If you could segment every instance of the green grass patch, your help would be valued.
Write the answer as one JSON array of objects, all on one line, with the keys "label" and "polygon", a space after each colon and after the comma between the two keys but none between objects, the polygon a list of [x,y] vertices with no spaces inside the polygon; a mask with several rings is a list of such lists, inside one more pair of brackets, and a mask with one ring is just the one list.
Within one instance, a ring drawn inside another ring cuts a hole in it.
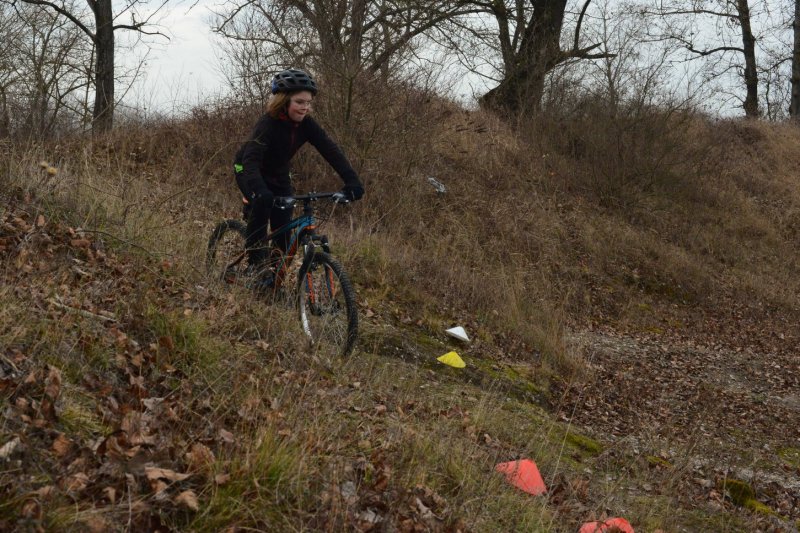
[{"label": "green grass patch", "polygon": [[96,401],[92,396],[75,387],[65,385],[61,395],[62,408],[60,413],[59,420],[66,432],[79,435],[87,439],[93,438],[99,435],[104,435],[110,432],[111,428],[104,424],[102,418],[97,414]]},{"label": "green grass patch", "polygon": [[195,371],[211,371],[219,365],[225,352],[225,341],[208,333],[208,324],[201,318],[193,316],[187,316],[177,310],[164,312],[153,306],[149,306],[146,312],[146,319],[152,332],[156,338],[158,349],[159,357],[188,373]]},{"label": "green grass patch", "polygon": [[244,449],[225,460],[218,461],[218,473],[230,475],[228,481],[220,485],[209,485],[207,492],[200,495],[201,510],[186,523],[180,529],[203,532],[216,532],[232,526],[244,529],[252,528],[277,531],[296,528],[299,517],[295,511],[309,504],[305,500],[310,496],[313,483],[311,470],[306,462],[307,457],[302,450],[276,435],[271,427],[261,429],[252,439],[248,439]]}]

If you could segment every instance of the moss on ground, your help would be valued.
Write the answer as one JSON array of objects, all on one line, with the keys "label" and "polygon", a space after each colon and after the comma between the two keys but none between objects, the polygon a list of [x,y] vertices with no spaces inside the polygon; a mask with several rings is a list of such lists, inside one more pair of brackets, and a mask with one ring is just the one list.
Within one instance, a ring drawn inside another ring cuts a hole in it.
[{"label": "moss on ground", "polygon": [[648,464],[654,467],[661,467],[670,469],[674,466],[670,462],[660,457],[656,456],[649,455],[645,457],[648,463]]},{"label": "moss on ground", "polygon": [[776,515],[777,513],[771,508],[767,505],[761,502],[754,499],[745,501],[744,507],[750,510],[759,514],[768,515]]},{"label": "moss on ground", "polygon": [[577,449],[585,456],[592,457],[599,455],[603,450],[602,444],[597,441],[586,436],[570,432],[565,435],[565,439],[568,444]]},{"label": "moss on ground", "polygon": [[760,514],[767,515],[776,515],[775,511],[765,504],[757,500],[755,491],[750,484],[744,481],[735,479],[727,479],[719,483],[719,485],[734,504]]},{"label": "moss on ground", "polygon": [[741,480],[733,479],[725,479],[719,483],[720,488],[726,492],[732,502],[738,506],[745,507],[746,502],[755,498],[755,491],[749,484]]},{"label": "moss on ground", "polygon": [[791,467],[800,468],[800,448],[787,447],[781,449],[777,452],[782,461]]}]

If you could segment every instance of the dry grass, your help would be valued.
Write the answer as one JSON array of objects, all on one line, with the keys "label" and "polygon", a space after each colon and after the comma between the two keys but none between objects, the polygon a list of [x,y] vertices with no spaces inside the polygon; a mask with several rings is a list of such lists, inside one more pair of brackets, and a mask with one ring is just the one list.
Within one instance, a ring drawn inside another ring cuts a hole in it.
[{"label": "dry grass", "polygon": [[[360,302],[378,318],[364,325],[366,343],[348,362],[308,356],[291,311],[265,307],[245,292],[221,290],[204,277],[202,262],[208,231],[219,218],[238,216],[238,197],[227,169],[247,121],[243,112],[230,109],[199,110],[181,123],[125,129],[104,140],[66,140],[57,145],[14,148],[1,177],[18,201],[90,236],[124,258],[129,285],[112,282],[80,285],[82,302],[115,296],[114,310],[130,337],[144,346],[155,342],[154,369],[144,374],[153,394],[173,394],[181,422],[157,430],[175,449],[167,464],[188,469],[185,455],[195,442],[207,443],[216,453],[212,468],[189,483],[203,504],[199,513],[178,512],[146,490],[122,487],[132,502],[75,509],[63,495],[44,514],[43,523],[55,528],[97,521],[123,527],[138,499],[172,528],[216,531],[229,526],[267,530],[343,530],[376,515],[398,525],[408,520],[431,529],[466,526],[475,531],[575,531],[579,517],[621,507],[648,529],[688,524],[672,498],[637,498],[626,491],[630,479],[678,487],[683,464],[663,470],[644,464],[626,472],[628,457],[606,449],[598,456],[541,408],[509,395],[509,381],[540,387],[548,379],[568,382],[585,372],[581,347],[567,343],[565,332],[591,320],[648,329],[659,306],[710,306],[725,295],[791,308],[798,294],[796,241],[800,209],[798,132],[788,127],[737,123],[711,124],[692,116],[643,113],[609,117],[589,108],[581,118],[550,117],[549,122],[524,125],[524,135],[482,112],[470,113],[410,92],[403,101],[373,101],[385,111],[330,130],[345,141],[367,184],[367,199],[334,216],[323,228],[358,287]],[[113,422],[94,416],[96,399],[87,398],[81,379],[88,373],[107,375],[124,387],[107,327],[90,318],[35,307],[60,289],[35,275],[19,279],[40,289],[24,298],[5,285],[1,292],[0,339],[4,345],[24,347],[33,368],[45,363],[59,367],[65,375],[64,415],[56,427],[86,448],[116,429]],[[405,345],[393,346],[386,331],[396,331],[430,359],[442,344],[436,333],[455,324],[467,325],[478,340],[474,361],[486,379],[478,385],[416,363]],[[507,488],[491,470],[498,461],[534,456],[553,490],[551,498],[534,501]],[[338,187],[317,156],[305,153],[298,164],[297,188],[304,190]],[[18,519],[25,495],[0,509],[3,520]],[[439,196],[426,180],[430,175],[447,185],[448,193]],[[64,280],[74,279],[67,262],[53,266]],[[42,158],[59,170],[52,176],[38,166]],[[173,350],[158,349],[162,338],[172,338]],[[233,443],[220,438],[220,428],[233,433]],[[19,489],[32,491],[51,480]]]}]

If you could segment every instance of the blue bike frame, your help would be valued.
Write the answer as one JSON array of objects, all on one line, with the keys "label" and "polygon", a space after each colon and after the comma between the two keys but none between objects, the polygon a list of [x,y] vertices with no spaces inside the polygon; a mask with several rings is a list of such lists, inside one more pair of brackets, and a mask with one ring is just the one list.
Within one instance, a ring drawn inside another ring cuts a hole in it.
[{"label": "blue bike frame", "polygon": [[[330,252],[326,236],[317,236],[313,233],[316,228],[311,202],[319,198],[331,196],[331,192],[321,196],[316,194],[311,195],[291,197],[292,201],[299,200],[304,202],[302,214],[285,225],[266,236],[268,241],[274,242],[275,238],[284,235],[288,232],[292,234],[285,253],[281,255],[281,259],[275,270],[276,287],[280,286],[287,270],[297,252],[299,244],[314,244],[317,240],[325,252]],[[307,235],[311,235],[307,243],[302,242]],[[276,208],[282,208],[278,206],[280,198],[276,198]],[[293,205],[285,208],[293,208]]]}]

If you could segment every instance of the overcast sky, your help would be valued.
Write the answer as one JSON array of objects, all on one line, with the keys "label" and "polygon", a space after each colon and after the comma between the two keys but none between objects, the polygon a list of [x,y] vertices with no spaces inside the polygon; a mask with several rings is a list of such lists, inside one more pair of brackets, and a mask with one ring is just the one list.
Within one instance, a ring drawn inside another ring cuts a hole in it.
[{"label": "overcast sky", "polygon": [[210,9],[217,3],[212,0],[202,0],[188,11],[189,4],[183,3],[167,7],[160,22],[162,32],[170,36],[170,41],[160,38],[155,40],[149,51],[142,46],[135,48],[133,53],[129,52],[123,54],[123,65],[131,67],[139,63],[143,55],[147,53],[145,69],[124,99],[131,105],[168,112],[185,110],[190,106],[224,90],[224,81],[219,73],[213,43],[214,37],[209,28]]},{"label": "overcast sky", "polygon": [[[169,42],[162,38],[151,38],[151,47],[140,46],[122,52],[119,63],[121,67],[130,69],[139,64],[143,56],[147,54],[144,72],[140,73],[135,84],[124,97],[123,102],[140,110],[157,111],[173,114],[181,114],[193,106],[225,91],[227,86],[220,72],[214,44],[217,37],[211,32],[209,23],[214,9],[219,8],[224,0],[176,0],[172,0],[161,13],[159,28],[170,37]],[[464,76],[462,71],[460,80],[454,84],[452,92],[464,102],[469,102],[474,87],[479,95],[488,89],[484,81],[474,76]],[[679,69],[677,73],[678,84],[695,79]],[[728,112],[737,113],[741,111],[737,101],[725,105]],[[703,63],[684,63],[684,68],[693,67],[701,72]],[[117,94],[121,96],[125,87],[119,86]],[[725,109],[719,108],[714,111],[725,114]],[[133,32],[123,32],[130,37]],[[741,88],[734,84],[734,91]]]}]

